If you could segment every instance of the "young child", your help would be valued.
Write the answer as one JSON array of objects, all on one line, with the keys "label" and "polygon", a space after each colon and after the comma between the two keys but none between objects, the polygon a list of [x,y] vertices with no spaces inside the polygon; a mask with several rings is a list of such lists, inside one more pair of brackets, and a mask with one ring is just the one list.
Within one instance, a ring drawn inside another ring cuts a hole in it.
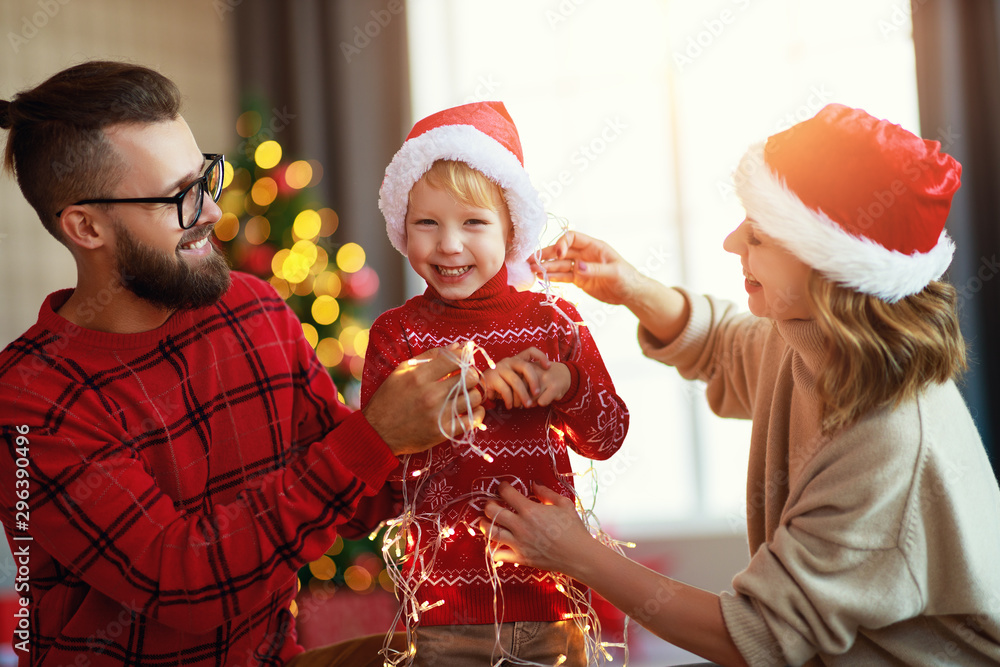
[{"label": "young child", "polygon": [[484,371],[481,386],[489,408],[472,447],[445,442],[429,452],[403,461],[401,491],[411,511],[409,562],[400,567],[418,606],[415,664],[452,665],[491,664],[503,656],[537,664],[586,665],[583,637],[575,622],[566,618],[574,609],[551,575],[528,567],[493,568],[478,526],[484,506],[504,480],[528,493],[532,483],[541,482],[572,499],[573,481],[567,446],[586,458],[605,460],[620,448],[628,427],[628,413],[615,389],[592,338],[571,303],[513,287],[532,279],[526,259],[538,242],[546,217],[524,168],[519,136],[503,104],[484,101],[448,109],[418,121],[386,170],[379,201],[390,240],[427,284],[425,293],[382,315],[371,328],[362,388],[362,406],[396,366],[426,350],[469,341],[496,362],[495,370],[476,364]]},{"label": "young child", "polygon": [[[552,506],[533,503],[506,486],[500,494],[509,507],[488,504],[494,536],[509,549],[494,556],[564,573],[592,587],[624,611],[643,610],[645,601],[663,599],[656,611],[636,619],[664,639],[719,664],[1000,665],[1000,492],[972,418],[953,380],[965,365],[965,350],[956,315],[957,291],[941,279],[955,248],[944,228],[953,196],[960,184],[961,166],[939,146],[861,110],[832,103],[810,119],[753,146],[740,163],[735,184],[747,217],[723,244],[742,264],[750,313],[739,313],[731,304],[667,287],[641,275],[606,244],[571,232],[540,254],[551,279],[572,281],[600,299],[617,294],[639,318],[639,343],[648,357],[676,367],[685,378],[705,380],[708,403],[719,416],[752,418],[746,506],[750,562],[732,581],[734,593],[712,594],[658,575],[593,542],[560,498],[536,489]],[[540,543],[549,526],[560,526],[559,538]]]}]

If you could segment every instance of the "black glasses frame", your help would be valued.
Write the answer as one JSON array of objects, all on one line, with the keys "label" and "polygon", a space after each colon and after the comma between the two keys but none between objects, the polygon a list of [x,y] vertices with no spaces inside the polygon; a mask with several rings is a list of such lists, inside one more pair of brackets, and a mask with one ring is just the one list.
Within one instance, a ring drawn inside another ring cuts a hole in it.
[{"label": "black glasses frame", "polygon": [[[217,165],[221,165],[217,190],[209,193],[214,202],[218,201],[223,187],[225,172],[224,154],[208,154],[202,153],[203,157],[211,162],[200,178],[193,181],[180,190],[177,195],[168,197],[132,198],[104,199],[87,199],[75,202],[71,205],[123,203],[148,203],[175,204],[177,208],[178,222],[181,229],[189,229],[195,225],[202,212],[205,193],[208,191],[208,177]],[[185,225],[183,209],[183,202],[189,191],[196,186],[199,188],[196,210],[189,223]],[[56,215],[61,215],[62,209]]]}]

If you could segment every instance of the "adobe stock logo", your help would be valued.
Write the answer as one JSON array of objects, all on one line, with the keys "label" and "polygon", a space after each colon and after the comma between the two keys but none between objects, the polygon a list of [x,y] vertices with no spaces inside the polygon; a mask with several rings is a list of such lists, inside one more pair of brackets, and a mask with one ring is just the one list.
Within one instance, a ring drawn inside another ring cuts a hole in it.
[{"label": "adobe stock logo", "polygon": [[961,300],[966,300],[973,298],[978,292],[982,290],[986,283],[992,280],[996,275],[1000,274],[1000,260],[999,262],[995,253],[991,257],[981,256],[979,265],[977,270],[974,274],[969,276],[962,284],[955,285]]},{"label": "adobe stock logo", "polygon": [[617,116],[606,119],[601,129],[590,139],[580,143],[570,159],[571,164],[575,169],[560,169],[554,179],[546,179],[541,182],[539,193],[543,206],[547,208],[573,184],[577,174],[582,174],[609,149],[611,145],[617,141],[630,125]]},{"label": "adobe stock logo", "polygon": [[710,49],[729,27],[737,21],[740,12],[744,11],[751,5],[751,0],[732,0],[732,4],[738,7],[736,11],[724,7],[714,18],[702,20],[702,29],[688,37],[682,50],[673,50],[673,58],[678,71],[682,72]]},{"label": "adobe stock logo", "polygon": [[[906,160],[901,166],[901,177],[894,179],[886,188],[873,190],[867,204],[858,207],[855,216],[857,226],[863,230],[870,229],[879,223],[879,219],[883,216],[902,198],[906,198],[911,190],[911,185],[919,181],[932,166],[926,161],[914,158]],[[942,152],[947,151],[961,136],[954,132],[950,126],[945,129],[939,129],[938,136]]]},{"label": "adobe stock logo", "polygon": [[555,29],[570,18],[587,0],[560,0],[556,9],[546,9],[545,16],[550,28]]},{"label": "adobe stock logo", "polygon": [[877,26],[883,38],[899,35],[908,35],[912,29],[913,14],[929,0],[900,0],[893,4],[891,12],[888,17],[878,20]]},{"label": "adobe stock logo", "polygon": [[390,0],[384,9],[370,11],[371,20],[354,26],[352,42],[341,41],[339,46],[348,64],[376,39],[391,22],[394,17],[404,11],[405,7],[403,0]]},{"label": "adobe stock logo", "polygon": [[58,14],[62,7],[67,4],[70,0],[37,0],[36,5],[41,9],[28,16],[23,16],[19,33],[8,32],[7,37],[14,53],[18,54],[21,48],[25,45]]}]

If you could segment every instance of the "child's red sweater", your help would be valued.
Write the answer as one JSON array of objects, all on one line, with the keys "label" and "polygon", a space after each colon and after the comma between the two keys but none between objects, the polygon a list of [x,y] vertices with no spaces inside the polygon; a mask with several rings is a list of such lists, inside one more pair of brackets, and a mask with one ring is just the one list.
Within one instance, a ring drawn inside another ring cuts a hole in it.
[{"label": "child's red sweater", "polygon": [[[628,411],[619,398],[587,327],[579,326],[575,335],[571,322],[581,321],[575,307],[560,298],[556,308],[544,304],[544,294],[517,291],[508,285],[505,267],[467,300],[444,301],[433,288],[381,316],[371,328],[362,388],[362,406],[398,364],[429,349],[471,339],[497,362],[533,346],[571,369],[571,386],[561,400],[548,407],[506,410],[501,402],[489,408],[474,444],[494,458],[492,462],[448,442],[406,461],[403,476],[408,498],[415,497],[417,515],[442,516],[444,527],[455,530],[442,543],[426,581],[418,588],[418,603],[445,602],[421,615],[420,625],[479,624],[493,623],[496,616],[483,536],[469,533],[468,526],[480,518],[485,499],[496,496],[500,483],[505,480],[530,497],[532,482],[540,483],[571,497],[563,483],[573,484],[566,445],[584,457],[603,461],[619,449],[627,432]],[[532,568],[506,565],[498,569],[502,586],[501,621],[555,621],[571,610],[564,596],[556,590],[551,574]],[[420,521],[423,547],[440,532],[428,520]],[[416,478],[410,474],[426,465],[430,456],[429,470]],[[558,432],[545,427],[548,419]]]}]

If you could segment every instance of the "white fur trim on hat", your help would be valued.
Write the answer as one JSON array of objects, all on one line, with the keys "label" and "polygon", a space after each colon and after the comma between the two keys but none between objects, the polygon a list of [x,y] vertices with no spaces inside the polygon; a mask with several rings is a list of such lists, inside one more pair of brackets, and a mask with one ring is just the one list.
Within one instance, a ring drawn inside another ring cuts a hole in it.
[{"label": "white fur trim on hat", "polygon": [[764,141],[751,146],[741,160],[734,177],[736,191],[749,217],[764,233],[780,242],[787,250],[832,281],[891,303],[921,291],[933,280],[940,278],[950,264],[956,246],[944,230],[935,245],[929,252],[909,255],[886,248],[872,240],[851,234],[820,210],[809,209],[782,181],[765,162]]},{"label": "white fur trim on hat", "polygon": [[406,241],[405,218],[410,190],[437,160],[454,160],[463,162],[476,169],[495,182],[502,188],[510,214],[514,232],[514,241],[506,257],[511,285],[529,278],[525,261],[536,248],[547,219],[538,192],[517,157],[498,142],[472,125],[449,125],[437,127],[406,141],[395,155],[386,169],[380,192],[379,207],[386,220],[386,231],[393,246],[406,257]]}]

